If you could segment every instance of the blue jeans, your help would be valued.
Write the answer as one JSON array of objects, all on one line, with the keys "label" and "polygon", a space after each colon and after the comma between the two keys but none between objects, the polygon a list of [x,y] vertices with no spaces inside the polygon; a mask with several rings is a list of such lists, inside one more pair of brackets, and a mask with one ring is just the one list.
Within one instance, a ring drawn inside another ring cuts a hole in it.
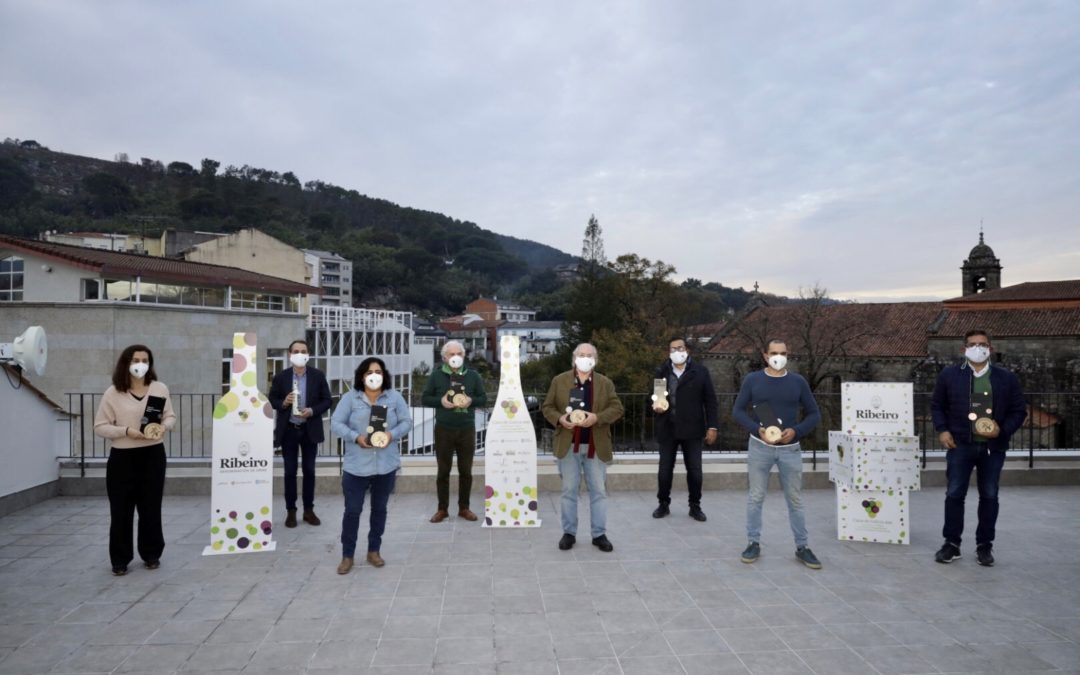
[{"label": "blue jeans", "polygon": [[295,510],[297,498],[296,480],[299,459],[302,453],[302,467],[303,474],[302,497],[304,510],[312,510],[315,487],[315,469],[318,444],[308,441],[306,429],[300,429],[287,425],[281,437],[281,443],[284,471],[284,489],[286,506],[287,510]]},{"label": "blue jeans", "polygon": [[747,530],[748,540],[752,542],[760,542],[763,504],[767,490],[769,474],[774,464],[778,467],[780,481],[788,507],[789,522],[794,538],[796,546],[805,546],[809,540],[805,522],[805,515],[801,499],[802,479],[802,461],[801,448],[798,443],[785,446],[773,446],[765,443],[759,439],[751,437],[748,446],[747,472],[749,486],[747,508]]},{"label": "blue jeans", "polygon": [[343,557],[354,557],[359,525],[365,493],[371,488],[371,510],[369,522],[368,545],[368,552],[380,552],[382,536],[385,530],[388,500],[394,488],[397,471],[386,474],[367,476],[357,476],[344,471],[342,475],[342,485],[345,505],[342,523],[341,541],[343,548]]},{"label": "blue jeans", "polygon": [[574,453],[572,448],[563,458],[557,460],[562,483],[561,508],[561,522],[564,533],[576,536],[578,527],[577,508],[582,472],[584,472],[590,500],[590,518],[591,532],[594,539],[606,533],[606,466],[599,458],[587,459],[587,449],[583,446],[578,453]]},{"label": "blue jeans", "polygon": [[943,538],[959,547],[964,526],[964,503],[973,469],[977,469],[977,484],[979,495],[976,545],[991,544],[995,537],[995,528],[999,510],[998,493],[1001,473],[1006,455],[1004,451],[988,452],[984,444],[968,444],[958,443],[956,448],[947,451],[947,490],[945,504],[945,520],[943,530]]}]

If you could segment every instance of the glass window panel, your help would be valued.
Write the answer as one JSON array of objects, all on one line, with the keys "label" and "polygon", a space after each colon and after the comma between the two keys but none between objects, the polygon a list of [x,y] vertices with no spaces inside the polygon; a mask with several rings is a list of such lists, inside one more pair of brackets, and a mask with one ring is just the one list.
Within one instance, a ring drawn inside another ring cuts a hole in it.
[{"label": "glass window panel", "polygon": [[202,290],[202,303],[205,306],[220,307],[225,307],[225,293],[224,289],[210,288]]},{"label": "glass window panel", "polygon": [[0,260],[0,273],[10,272],[13,258],[10,257]]},{"label": "glass window panel", "polygon": [[13,257],[12,260],[12,272],[20,272],[24,270],[24,262],[21,258]]}]

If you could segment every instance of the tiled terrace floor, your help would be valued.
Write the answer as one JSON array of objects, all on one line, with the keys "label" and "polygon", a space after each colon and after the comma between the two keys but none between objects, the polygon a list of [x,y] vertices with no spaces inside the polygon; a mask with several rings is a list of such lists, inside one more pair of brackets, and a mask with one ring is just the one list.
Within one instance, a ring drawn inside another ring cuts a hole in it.
[{"label": "tiled terrace floor", "polygon": [[[337,575],[340,497],[320,494],[317,508],[325,525],[285,530],[276,512],[277,552],[203,558],[209,498],[167,497],[165,505],[167,548],[159,571],[136,566],[126,577],[112,578],[107,561],[108,506],[105,498],[57,498],[0,519],[0,673],[89,672],[482,673],[763,673],[1080,673],[1080,487],[1004,488],[994,568],[980,568],[967,544],[964,558],[949,566],[932,562],[941,522],[942,489],[913,493],[911,546],[852,544],[835,541],[834,494],[823,489],[805,492],[812,546],[826,567],[816,573],[795,563],[782,495],[771,491],[766,503],[763,557],[756,565],[742,565],[744,495],[736,491],[706,493],[707,524],[694,523],[681,508],[659,522],[649,517],[655,500],[647,493],[612,493],[608,527],[616,552],[604,555],[582,538],[573,552],[558,551],[557,495],[543,495],[541,529],[493,531],[455,519],[434,526],[428,522],[434,499],[416,494],[394,495],[383,552],[388,565],[380,570],[361,565],[345,578]],[[581,532],[587,532],[587,505],[583,499]]]}]

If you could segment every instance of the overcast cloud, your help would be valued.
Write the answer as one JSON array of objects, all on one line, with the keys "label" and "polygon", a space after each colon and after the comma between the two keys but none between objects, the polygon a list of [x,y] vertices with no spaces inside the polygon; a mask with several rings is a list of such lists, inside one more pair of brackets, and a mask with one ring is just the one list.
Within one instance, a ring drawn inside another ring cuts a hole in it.
[{"label": "overcast cloud", "polygon": [[873,299],[958,296],[959,266],[978,238],[979,220],[1004,267],[1005,284],[1080,276],[1080,3],[1063,2],[484,2],[274,3],[260,2],[0,2],[0,135],[37,140],[57,150],[112,159],[116,153],[196,164],[204,157],[296,173],[302,181],[320,179],[405,205],[441,212],[501,233],[532,239],[578,254],[587,217],[597,214],[609,256],[630,252],[672,263],[684,276],[787,294],[819,281],[837,296]]}]

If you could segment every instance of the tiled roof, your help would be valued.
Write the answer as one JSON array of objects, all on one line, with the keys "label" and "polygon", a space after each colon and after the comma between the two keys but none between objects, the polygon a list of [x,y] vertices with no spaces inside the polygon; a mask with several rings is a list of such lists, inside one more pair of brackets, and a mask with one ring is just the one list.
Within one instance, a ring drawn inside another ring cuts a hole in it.
[{"label": "tiled roof", "polygon": [[138,276],[151,281],[234,287],[246,290],[271,291],[290,294],[322,294],[321,289],[285,279],[231,267],[160,257],[90,248],[0,235],[0,245],[53,259],[95,271],[106,277],[130,278]]},{"label": "tiled roof", "polygon": [[955,303],[980,303],[1012,301],[1080,300],[1080,279],[1040,282],[1027,282],[970,295],[951,298],[944,301],[947,305]]},{"label": "tiled roof", "polygon": [[961,338],[970,330],[986,330],[992,338],[1005,337],[1073,337],[1080,336],[1080,307],[1073,308],[1057,308],[985,309],[948,310],[942,323],[935,332],[937,337],[952,337]]},{"label": "tiled roof", "polygon": [[[924,356],[927,352],[928,329],[943,310],[941,303],[927,302],[910,303],[836,304],[819,306],[809,338],[816,344],[815,351],[835,351],[836,356],[865,357],[889,357]],[[789,351],[796,355],[808,351],[803,337],[808,322],[806,305],[787,304],[776,306],[762,306],[728,325],[708,349],[710,354],[758,353],[765,339],[778,338],[786,341]]]}]

